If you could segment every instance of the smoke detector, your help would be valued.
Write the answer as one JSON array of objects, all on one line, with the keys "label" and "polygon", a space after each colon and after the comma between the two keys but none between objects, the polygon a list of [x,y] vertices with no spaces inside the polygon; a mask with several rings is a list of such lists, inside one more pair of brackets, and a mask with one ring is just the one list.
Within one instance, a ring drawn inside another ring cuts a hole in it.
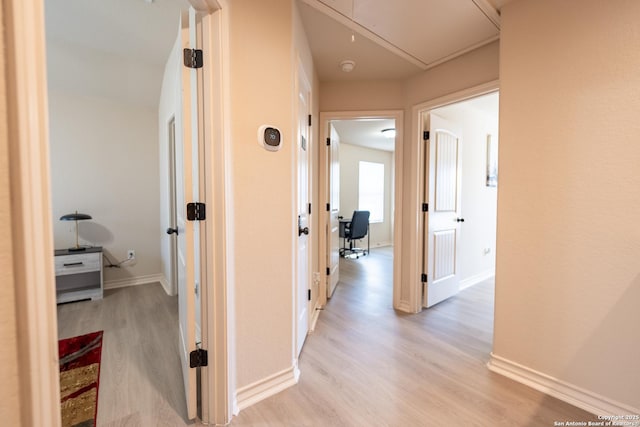
[{"label": "smoke detector", "polygon": [[355,67],[356,64],[355,61],[349,60],[345,60],[341,62],[340,65],[342,71],[347,73],[352,72]]}]

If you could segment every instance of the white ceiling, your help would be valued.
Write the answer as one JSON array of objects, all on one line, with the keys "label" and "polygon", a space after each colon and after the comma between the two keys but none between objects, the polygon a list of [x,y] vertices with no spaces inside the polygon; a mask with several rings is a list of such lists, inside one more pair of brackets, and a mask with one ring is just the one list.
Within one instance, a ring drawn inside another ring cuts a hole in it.
[{"label": "white ceiling", "polygon": [[332,122],[340,138],[340,142],[348,144],[361,146],[369,148],[393,152],[395,149],[395,140],[386,137],[381,133],[382,129],[395,128],[395,119],[354,119],[352,120],[337,120]]},{"label": "white ceiling", "polygon": [[[478,47],[496,40],[499,36],[499,14],[495,7],[501,7],[510,0],[404,0],[400,1],[376,0],[299,0],[300,12],[321,81],[331,81],[365,79],[403,79]],[[356,68],[350,73],[342,72],[339,64],[346,59],[356,61]]]},{"label": "white ceiling", "polygon": [[481,112],[496,121],[499,116],[499,96],[498,92],[492,93],[457,103],[451,104],[434,110],[434,112],[446,119],[450,120],[454,120],[461,115],[463,115],[471,110],[477,112]]},{"label": "white ceiling", "polygon": [[188,7],[188,0],[155,0],[152,4],[142,0],[45,0],[45,16],[46,38],[57,42],[98,50],[136,60],[148,64],[164,66],[177,35],[181,10]]},{"label": "white ceiling", "polygon": [[[405,0],[393,2],[386,0],[297,0],[314,58],[320,81],[394,79],[404,79],[475,46],[495,39],[499,32],[496,23],[500,19],[494,7],[500,8],[510,0]],[[101,87],[103,92],[117,94],[117,90],[109,90],[114,81],[125,78],[130,80],[130,87],[137,87],[131,76],[144,75],[144,80],[137,86],[149,86],[142,93],[156,93],[145,98],[144,103],[150,105],[156,103],[165,62],[177,35],[180,12],[188,7],[188,0],[156,0],[151,3],[144,0],[45,0],[45,17],[47,44],[58,46],[56,52],[76,52],[78,59],[88,63],[99,57],[99,62],[109,62],[112,69],[126,70],[140,64],[140,69],[122,76],[115,75],[108,81],[101,81],[92,73],[74,69],[68,58],[57,58],[58,73],[50,73],[52,88],[56,85],[56,76],[64,76],[66,86],[76,85],[79,93],[90,88],[80,87],[91,78],[93,87]],[[352,73],[341,72],[339,63],[346,59],[355,60],[356,66]],[[133,91],[130,97],[136,98],[140,95]],[[116,67],[117,58],[121,58],[122,64]]]}]

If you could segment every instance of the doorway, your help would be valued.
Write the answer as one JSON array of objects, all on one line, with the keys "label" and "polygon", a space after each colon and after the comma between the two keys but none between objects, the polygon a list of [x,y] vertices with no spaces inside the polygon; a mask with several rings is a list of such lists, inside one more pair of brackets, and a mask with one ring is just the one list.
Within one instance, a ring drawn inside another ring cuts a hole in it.
[{"label": "doorway", "polygon": [[326,208],[321,216],[320,251],[319,265],[326,268],[326,278],[321,282],[319,303],[323,306],[333,294],[340,281],[340,253],[343,246],[348,246],[340,232],[340,221],[348,221],[356,210],[365,210],[370,212],[369,229],[366,237],[356,243],[362,250],[393,247],[393,269],[394,307],[398,298],[396,286],[399,281],[400,248],[397,244],[401,222],[397,214],[401,197],[401,171],[402,145],[396,142],[402,140],[403,114],[397,111],[341,113],[321,113],[321,140],[327,142],[326,147],[320,150],[320,196],[322,201],[326,201]]},{"label": "doorway", "polygon": [[499,94],[495,92],[434,108],[426,109],[420,113],[423,135],[421,146],[419,187],[423,205],[420,240],[422,294],[421,305],[427,309],[467,288],[493,279],[495,272],[498,168],[498,114]]}]

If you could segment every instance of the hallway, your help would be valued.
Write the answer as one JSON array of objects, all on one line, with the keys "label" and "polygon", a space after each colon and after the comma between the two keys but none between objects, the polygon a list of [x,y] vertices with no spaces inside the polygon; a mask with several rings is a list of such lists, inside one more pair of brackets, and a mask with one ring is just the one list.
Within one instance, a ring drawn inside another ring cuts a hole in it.
[{"label": "hallway", "polygon": [[300,361],[301,378],[298,385],[244,410],[231,422],[233,426],[449,426],[552,426],[554,421],[576,420],[583,421],[594,419],[588,413],[489,371],[486,365],[492,346],[493,312],[493,282],[488,281],[462,291],[455,297],[417,315],[403,314],[392,310],[392,248],[373,248],[370,255],[357,260],[341,259],[339,285],[320,317],[316,329],[307,339]]}]

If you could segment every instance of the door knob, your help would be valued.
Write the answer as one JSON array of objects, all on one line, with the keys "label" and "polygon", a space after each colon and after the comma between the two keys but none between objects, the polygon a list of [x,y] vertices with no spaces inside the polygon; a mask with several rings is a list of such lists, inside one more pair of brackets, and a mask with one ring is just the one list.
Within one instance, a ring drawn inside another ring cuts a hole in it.
[{"label": "door knob", "polygon": [[173,228],[169,227],[168,229],[167,227],[166,233],[170,235],[175,233],[176,235],[180,234],[178,232],[178,228]]},{"label": "door knob", "polygon": [[456,222],[463,222],[465,221],[464,218],[456,218]]},{"label": "door knob", "polygon": [[298,235],[301,236],[303,234],[308,235],[309,233],[309,228],[307,227],[301,228],[299,227],[298,231]]}]

